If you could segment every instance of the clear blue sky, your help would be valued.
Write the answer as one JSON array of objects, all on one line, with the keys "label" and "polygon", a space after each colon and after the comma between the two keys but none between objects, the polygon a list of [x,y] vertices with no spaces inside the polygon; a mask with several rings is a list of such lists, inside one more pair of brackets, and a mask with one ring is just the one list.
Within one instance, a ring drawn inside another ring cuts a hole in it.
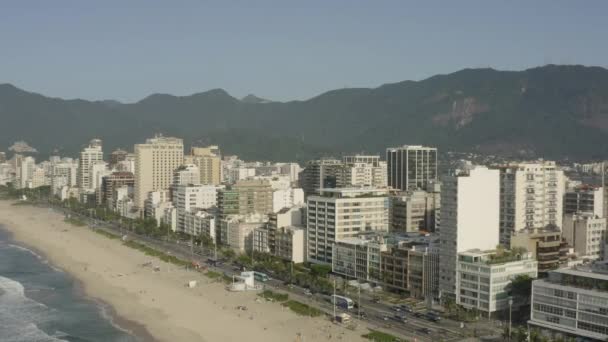
[{"label": "clear blue sky", "polygon": [[560,63],[608,66],[608,1],[417,1],[340,1],[336,0],[276,1],[202,1],[106,0],[102,1],[26,0],[5,0],[0,4],[0,83],[12,83],[27,90],[64,98],[111,99],[133,102],[155,92],[185,95],[214,88],[223,88],[238,98],[250,93],[276,100],[306,99],[327,90],[344,87],[371,87],[407,79],[418,80],[440,73],[448,73],[467,67],[491,67],[499,69],[518,70],[549,63]]}]

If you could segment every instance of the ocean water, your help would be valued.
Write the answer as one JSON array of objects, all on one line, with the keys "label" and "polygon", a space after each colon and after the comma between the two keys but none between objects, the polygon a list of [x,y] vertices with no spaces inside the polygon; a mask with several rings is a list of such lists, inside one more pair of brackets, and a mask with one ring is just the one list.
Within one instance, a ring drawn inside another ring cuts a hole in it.
[{"label": "ocean water", "polygon": [[82,342],[94,341],[113,342],[134,342],[140,340],[114,324],[106,306],[83,296],[73,278],[49,264],[45,259],[34,252],[15,243],[7,232],[3,231],[0,225],[0,342],[54,342],[59,341]]}]

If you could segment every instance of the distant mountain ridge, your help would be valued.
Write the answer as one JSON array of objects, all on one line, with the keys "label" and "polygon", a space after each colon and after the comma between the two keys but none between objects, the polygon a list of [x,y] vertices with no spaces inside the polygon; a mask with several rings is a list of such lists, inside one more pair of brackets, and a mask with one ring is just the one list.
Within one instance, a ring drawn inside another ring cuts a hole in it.
[{"label": "distant mountain ridge", "polygon": [[187,144],[218,143],[226,153],[237,154],[247,159],[280,160],[303,160],[340,152],[364,151],[383,154],[385,147],[406,144],[427,144],[437,146],[443,150],[472,151],[529,157],[542,156],[549,158],[608,158],[608,70],[599,67],[547,65],[522,71],[499,71],[492,69],[467,69],[418,81],[406,81],[383,85],[376,88],[349,88],[330,91],[304,101],[273,102],[251,95],[239,100],[220,88],[187,96],[153,94],[135,103],[124,104],[116,101],[65,100],[28,92],[7,84],[0,84],[0,150],[4,150],[15,141],[25,140],[44,154],[56,149],[72,156],[93,137],[101,137],[107,152],[118,147],[131,149],[132,145],[159,132],[184,138]]}]

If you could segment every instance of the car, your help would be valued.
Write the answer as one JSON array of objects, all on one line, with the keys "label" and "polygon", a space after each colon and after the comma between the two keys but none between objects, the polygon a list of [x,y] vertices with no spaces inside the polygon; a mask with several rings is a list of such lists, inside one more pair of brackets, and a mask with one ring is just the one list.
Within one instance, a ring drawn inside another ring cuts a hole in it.
[{"label": "car", "polygon": [[393,319],[399,322],[406,323],[407,321],[407,320],[405,316],[406,315],[404,315],[397,314],[393,316]]},{"label": "car", "polygon": [[418,331],[423,334],[429,335],[431,334],[431,330],[427,328],[422,328]]},{"label": "car", "polygon": [[400,306],[402,310],[409,313],[413,313],[413,310],[411,306],[405,304],[401,304]]},{"label": "car", "polygon": [[399,306],[393,306],[392,309],[393,310],[397,312],[401,312],[401,307]]},{"label": "car", "polygon": [[307,290],[309,289],[305,290],[304,294],[308,296],[312,296],[313,293],[309,290]]},{"label": "car", "polygon": [[387,316],[383,316],[383,320],[386,321],[388,321],[390,318]]},{"label": "car", "polygon": [[441,318],[438,314],[432,312],[428,312],[426,315],[426,318],[429,320],[433,322],[438,322],[442,319]]}]

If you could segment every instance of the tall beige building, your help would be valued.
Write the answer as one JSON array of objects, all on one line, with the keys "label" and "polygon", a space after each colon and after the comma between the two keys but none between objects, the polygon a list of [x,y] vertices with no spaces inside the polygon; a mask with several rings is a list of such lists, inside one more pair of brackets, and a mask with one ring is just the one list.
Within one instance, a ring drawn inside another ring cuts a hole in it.
[{"label": "tall beige building", "polygon": [[183,143],[182,139],[169,137],[157,136],[155,138],[147,139],[145,144],[136,144],[134,148],[135,154],[135,205],[140,208],[144,208],[144,200],[146,199],[148,192],[164,190],[168,189],[172,185],[174,171],[184,162],[183,149]]},{"label": "tall beige building", "polygon": [[221,160],[219,146],[211,145],[213,146],[201,147],[191,147],[191,154],[184,158],[184,164],[192,164],[198,166],[200,173],[200,184],[209,185],[217,185],[221,183]]}]

